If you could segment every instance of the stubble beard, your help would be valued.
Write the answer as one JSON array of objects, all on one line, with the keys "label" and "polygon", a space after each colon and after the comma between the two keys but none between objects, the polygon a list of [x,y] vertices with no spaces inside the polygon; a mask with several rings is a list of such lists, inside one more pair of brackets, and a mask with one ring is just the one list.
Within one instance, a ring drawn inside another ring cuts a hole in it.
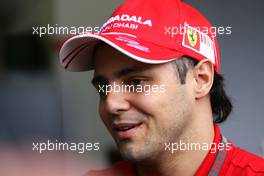
[{"label": "stubble beard", "polygon": [[155,162],[157,159],[165,157],[163,156],[169,151],[165,151],[165,143],[176,142],[177,142],[182,134],[183,128],[184,128],[184,124],[178,125],[180,124],[176,124],[172,126],[172,127],[161,132],[159,136],[147,136],[143,143],[136,145],[137,144],[132,144],[131,141],[122,141],[117,144],[121,155],[124,160],[127,161],[134,163],[144,162],[145,163],[150,162],[148,163]]},{"label": "stubble beard", "polygon": [[134,163],[151,160],[155,158],[159,152],[157,151],[162,151],[163,149],[163,144],[160,142],[155,142],[155,139],[150,140],[149,138],[144,140],[144,143],[143,143],[139,145],[135,146],[137,144],[132,144],[128,142],[124,141],[118,144],[119,150],[122,157],[125,161],[128,161]]}]

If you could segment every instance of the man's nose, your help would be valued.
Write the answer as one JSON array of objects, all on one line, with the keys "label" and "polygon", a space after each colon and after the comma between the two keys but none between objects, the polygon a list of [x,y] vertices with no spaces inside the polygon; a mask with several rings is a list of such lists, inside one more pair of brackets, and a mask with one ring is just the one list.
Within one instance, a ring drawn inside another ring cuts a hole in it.
[{"label": "man's nose", "polygon": [[105,107],[103,108],[105,109],[107,113],[112,114],[118,115],[123,112],[128,110],[130,108],[130,104],[127,97],[126,93],[118,92],[110,92],[106,97],[104,101],[105,101],[104,104]]}]

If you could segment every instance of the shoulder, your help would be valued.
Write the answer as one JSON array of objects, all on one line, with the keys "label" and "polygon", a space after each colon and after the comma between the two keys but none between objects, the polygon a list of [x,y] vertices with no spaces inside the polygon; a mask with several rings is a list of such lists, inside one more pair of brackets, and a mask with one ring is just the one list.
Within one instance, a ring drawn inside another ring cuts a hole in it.
[{"label": "shoulder", "polygon": [[85,176],[107,176],[125,176],[123,175],[130,176],[134,176],[134,166],[131,164],[127,162],[123,161],[119,161],[110,167],[105,169],[99,170],[92,170],[88,172]]},{"label": "shoulder", "polygon": [[226,175],[240,175],[242,174],[250,176],[251,175],[260,175],[264,176],[264,158],[258,156],[243,149],[234,146],[229,158],[226,171]]}]

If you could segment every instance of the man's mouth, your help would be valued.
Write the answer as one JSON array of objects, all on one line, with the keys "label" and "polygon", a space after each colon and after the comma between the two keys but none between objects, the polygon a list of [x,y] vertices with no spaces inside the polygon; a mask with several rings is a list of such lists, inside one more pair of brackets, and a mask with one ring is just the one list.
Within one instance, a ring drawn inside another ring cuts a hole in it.
[{"label": "man's mouth", "polygon": [[113,131],[116,133],[117,137],[122,138],[129,138],[133,136],[134,134],[142,124],[143,123],[114,123],[112,126]]}]

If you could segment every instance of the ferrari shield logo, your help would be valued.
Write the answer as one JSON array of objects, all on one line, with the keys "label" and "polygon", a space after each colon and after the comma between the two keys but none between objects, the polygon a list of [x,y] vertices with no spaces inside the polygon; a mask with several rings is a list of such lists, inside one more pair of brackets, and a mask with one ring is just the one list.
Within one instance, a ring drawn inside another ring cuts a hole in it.
[{"label": "ferrari shield logo", "polygon": [[188,30],[187,28],[187,36],[189,44],[193,47],[195,47],[197,43],[198,39],[198,35],[196,31],[189,28]]}]

